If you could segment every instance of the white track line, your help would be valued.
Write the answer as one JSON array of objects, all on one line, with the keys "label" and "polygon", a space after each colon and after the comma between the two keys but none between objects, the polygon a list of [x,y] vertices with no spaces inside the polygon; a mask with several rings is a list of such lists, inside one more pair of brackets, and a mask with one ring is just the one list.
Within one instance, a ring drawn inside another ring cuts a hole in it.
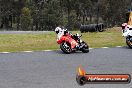
[{"label": "white track line", "polygon": [[31,52],[35,52],[33,51],[22,51],[24,52],[28,52],[26,53]]},{"label": "white track line", "polygon": [[53,50],[42,50],[45,51],[55,51]]},{"label": "white track line", "polygon": [[90,50],[95,48],[89,48]]},{"label": "white track line", "polygon": [[0,53],[5,54],[11,53],[9,52],[0,52]]},{"label": "white track line", "polygon": [[101,47],[105,49],[110,48],[108,47]]},{"label": "white track line", "polygon": [[119,48],[123,46],[115,46]]}]

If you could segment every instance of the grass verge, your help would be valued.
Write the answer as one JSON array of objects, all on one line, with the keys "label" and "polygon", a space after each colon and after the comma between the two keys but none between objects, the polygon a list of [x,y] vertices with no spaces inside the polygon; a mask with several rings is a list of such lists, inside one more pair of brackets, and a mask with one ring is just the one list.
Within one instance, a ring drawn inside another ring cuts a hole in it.
[{"label": "grass verge", "polygon": [[[46,34],[0,34],[0,52],[10,52],[27,51],[33,50],[35,51],[43,50],[47,50],[51,49],[49,50],[59,49],[59,45],[56,42],[56,34],[53,32]],[[125,44],[124,38],[121,35],[121,28],[110,28],[112,29],[107,29],[107,31],[103,32],[86,33],[82,33],[83,37],[82,35],[82,40],[86,41],[89,45],[91,48],[106,47],[122,46],[126,45]],[[81,33],[78,31],[74,31],[73,34],[78,33],[76,32]]]}]

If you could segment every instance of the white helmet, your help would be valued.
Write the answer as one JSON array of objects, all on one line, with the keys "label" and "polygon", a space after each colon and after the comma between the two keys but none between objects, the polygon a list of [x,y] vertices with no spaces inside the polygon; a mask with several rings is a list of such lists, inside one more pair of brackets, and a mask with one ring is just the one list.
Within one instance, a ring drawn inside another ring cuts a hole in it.
[{"label": "white helmet", "polygon": [[61,27],[57,27],[56,26],[55,31],[57,34],[63,30]]}]

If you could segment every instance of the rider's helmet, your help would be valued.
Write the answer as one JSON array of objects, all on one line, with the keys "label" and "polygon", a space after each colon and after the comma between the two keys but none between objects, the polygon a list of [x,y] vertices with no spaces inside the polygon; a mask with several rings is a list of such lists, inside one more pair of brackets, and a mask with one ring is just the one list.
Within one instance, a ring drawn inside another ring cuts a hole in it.
[{"label": "rider's helmet", "polygon": [[56,34],[57,34],[62,31],[62,28],[59,26],[55,28],[55,30]]},{"label": "rider's helmet", "polygon": [[56,34],[61,33],[63,31],[67,31],[67,29],[63,26],[59,25],[59,26],[55,28],[55,30]]}]

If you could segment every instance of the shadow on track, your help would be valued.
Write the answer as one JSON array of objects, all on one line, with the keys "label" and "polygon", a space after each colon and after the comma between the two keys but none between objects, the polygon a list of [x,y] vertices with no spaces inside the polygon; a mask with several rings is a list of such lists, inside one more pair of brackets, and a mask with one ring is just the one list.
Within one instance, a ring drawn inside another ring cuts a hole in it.
[{"label": "shadow on track", "polygon": [[[71,55],[71,54],[88,54],[88,53],[84,53],[80,51],[73,52],[69,54],[66,54],[63,51],[60,50],[55,50],[55,51],[57,54],[65,54],[65,55]],[[90,53],[90,52],[89,53]]]},{"label": "shadow on track", "polygon": [[132,49],[128,47],[128,46],[124,46],[121,48],[128,49]]}]

